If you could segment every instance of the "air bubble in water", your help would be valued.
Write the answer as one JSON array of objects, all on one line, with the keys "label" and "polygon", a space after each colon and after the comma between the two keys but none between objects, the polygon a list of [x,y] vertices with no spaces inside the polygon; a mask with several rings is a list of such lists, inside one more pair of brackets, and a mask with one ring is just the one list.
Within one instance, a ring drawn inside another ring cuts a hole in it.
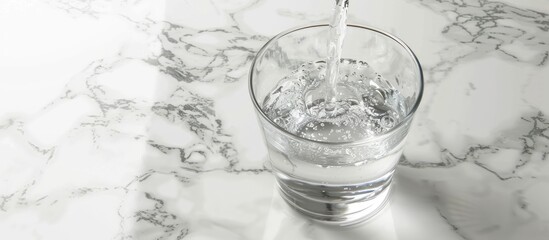
[{"label": "air bubble in water", "polygon": [[391,128],[395,125],[395,121],[391,116],[387,115],[385,116],[383,116],[380,121],[381,125],[386,128]]}]

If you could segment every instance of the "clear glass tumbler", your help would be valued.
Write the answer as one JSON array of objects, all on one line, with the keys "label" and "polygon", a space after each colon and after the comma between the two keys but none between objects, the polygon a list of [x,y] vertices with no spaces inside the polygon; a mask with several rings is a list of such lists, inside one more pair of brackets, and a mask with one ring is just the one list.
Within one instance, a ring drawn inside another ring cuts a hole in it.
[{"label": "clear glass tumbler", "polygon": [[291,206],[299,212],[317,221],[337,225],[350,225],[371,218],[385,206],[389,195],[393,173],[399,160],[412,118],[419,104],[423,90],[423,77],[420,64],[411,49],[401,40],[383,31],[369,27],[356,25],[348,25],[341,57],[367,62],[370,67],[383,77],[385,86],[399,91],[403,98],[404,117],[390,129],[382,134],[341,142],[319,141],[305,138],[286,130],[269,118],[262,106],[265,99],[281,79],[291,74],[303,64],[326,59],[329,34],[329,25],[311,25],[286,31],[277,35],[263,46],[253,61],[249,78],[250,93],[268,148],[271,166],[276,177],[281,195]]}]

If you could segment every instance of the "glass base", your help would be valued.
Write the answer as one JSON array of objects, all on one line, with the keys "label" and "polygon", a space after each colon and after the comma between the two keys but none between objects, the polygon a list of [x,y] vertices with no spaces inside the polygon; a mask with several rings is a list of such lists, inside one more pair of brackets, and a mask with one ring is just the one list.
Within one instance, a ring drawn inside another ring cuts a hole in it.
[{"label": "glass base", "polygon": [[291,179],[286,175],[277,173],[277,181],[282,198],[294,209],[298,212],[316,221],[324,224],[340,226],[348,226],[357,224],[372,218],[384,208],[390,196],[393,171],[377,179],[365,183],[350,185],[332,185],[318,184]]}]

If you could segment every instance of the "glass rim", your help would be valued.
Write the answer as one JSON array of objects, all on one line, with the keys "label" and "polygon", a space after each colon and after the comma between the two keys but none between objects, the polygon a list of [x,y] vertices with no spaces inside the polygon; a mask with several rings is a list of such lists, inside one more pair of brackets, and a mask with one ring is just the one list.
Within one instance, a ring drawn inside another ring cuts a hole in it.
[{"label": "glass rim", "polygon": [[253,73],[257,61],[275,41],[291,33],[301,30],[319,27],[328,27],[330,24],[315,24],[311,25],[299,26],[284,31],[274,36],[262,46],[255,56],[252,62],[249,73],[249,93],[256,111],[264,119],[285,135],[287,135],[298,139],[302,141],[317,144],[334,146],[351,145],[358,145],[388,136],[400,129],[411,119],[418,108],[423,95],[424,79],[422,68],[420,63],[417,57],[407,44],[397,37],[391,34],[379,29],[367,26],[355,24],[347,24],[347,27],[359,28],[378,33],[387,37],[394,41],[404,48],[415,64],[419,73],[419,83],[420,85],[417,99],[412,107],[405,117],[396,125],[388,131],[382,134],[352,141],[338,142],[327,142],[314,140],[302,137],[288,131],[277,124],[267,116],[261,107],[256,98],[253,87]]}]

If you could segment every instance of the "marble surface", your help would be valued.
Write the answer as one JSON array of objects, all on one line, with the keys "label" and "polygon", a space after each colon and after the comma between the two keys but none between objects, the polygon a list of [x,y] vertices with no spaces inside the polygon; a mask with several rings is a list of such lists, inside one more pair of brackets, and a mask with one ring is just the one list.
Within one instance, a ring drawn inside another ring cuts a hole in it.
[{"label": "marble surface", "polygon": [[316,224],[292,212],[278,196],[273,177],[264,164],[267,156],[247,90],[247,72],[255,52],[273,35],[288,28],[309,23],[328,22],[333,0],[113,0],[2,0],[0,4],[0,239],[384,239],[549,239],[549,231],[549,81],[549,0],[359,0],[351,1],[350,22],[378,27],[397,35],[413,48],[423,65],[426,79],[424,99],[414,121],[403,157],[396,173],[395,191],[388,207],[375,219],[354,228],[330,228]]}]

